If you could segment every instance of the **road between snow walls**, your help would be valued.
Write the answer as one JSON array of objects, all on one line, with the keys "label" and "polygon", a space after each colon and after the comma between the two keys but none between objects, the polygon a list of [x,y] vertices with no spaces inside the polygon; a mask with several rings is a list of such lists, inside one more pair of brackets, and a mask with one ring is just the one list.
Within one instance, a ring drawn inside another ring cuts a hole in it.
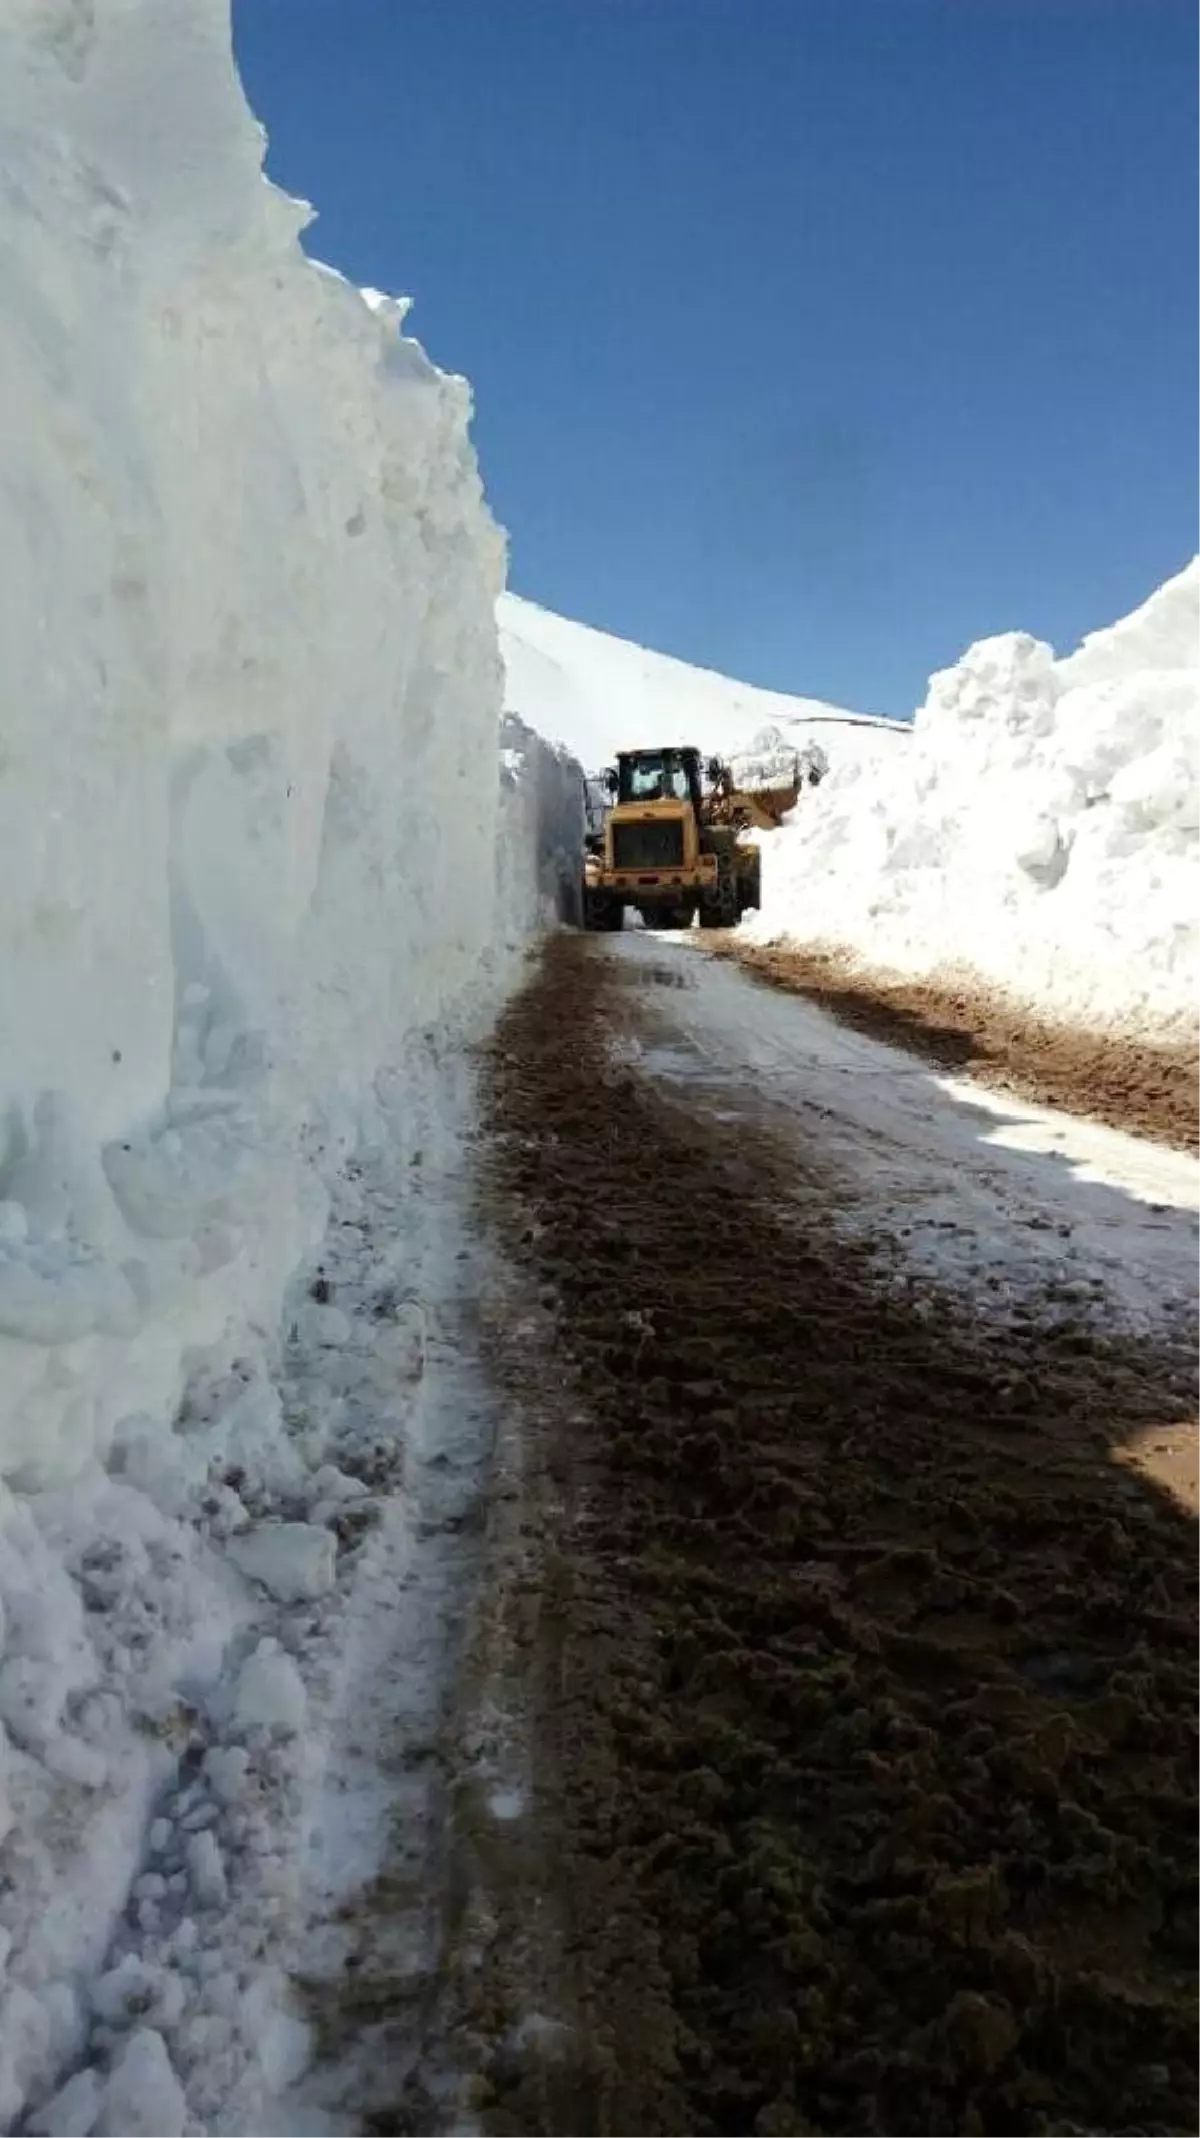
[{"label": "road between snow walls", "polygon": [[681,947],[562,940],[488,1046],[529,946],[577,895],[579,768],[502,707],[494,609],[504,560],[469,443],[470,394],[401,332],[404,308],[305,261],[296,238],[308,212],[266,185],[219,0],[11,0],[0,23],[0,112],[9,189],[0,356],[2,738],[0,832],[0,2129],[50,2135],[456,2129],[530,2130],[1169,2127],[1189,2110],[1178,1961],[1188,1939],[1180,1516],[1146,1480],[1182,1409],[1193,1207],[1173,1160],[1006,1117]]},{"label": "road between snow walls", "polygon": [[504,562],[468,440],[470,393],[401,332],[403,309],[305,261],[296,237],[308,214],[262,180],[262,136],[240,94],[221,0],[133,0],[119,7],[13,0],[0,22],[0,112],[8,189],[0,399],[4,723],[0,801],[0,2129],[73,2132],[260,2131],[320,2032],[298,1983],[328,1959],[307,1933],[363,1875],[395,1806],[421,1846],[424,1785],[397,1748],[426,1734],[454,1624],[440,1559],[487,1443],[487,1417],[457,1368],[472,1276],[454,1205],[470,1115],[466,1045],[485,1029],[531,935],[559,910],[565,854],[578,854],[578,770],[502,713],[494,608]]},{"label": "road between snow walls", "polygon": [[1050,1116],[1031,1143],[1026,1112],[949,1090],[926,1066],[663,939],[559,940],[502,1021],[490,1056],[485,1212],[501,1256],[486,1298],[489,1353],[505,1394],[480,1611],[460,1682],[452,1891],[440,2026],[464,2065],[457,2120],[438,2124],[428,2088],[372,2095],[370,2128],[540,2132],[1176,2132],[1195,2123],[1195,1522],[1143,1462],[1194,1409],[1195,1170],[1188,1160]]}]

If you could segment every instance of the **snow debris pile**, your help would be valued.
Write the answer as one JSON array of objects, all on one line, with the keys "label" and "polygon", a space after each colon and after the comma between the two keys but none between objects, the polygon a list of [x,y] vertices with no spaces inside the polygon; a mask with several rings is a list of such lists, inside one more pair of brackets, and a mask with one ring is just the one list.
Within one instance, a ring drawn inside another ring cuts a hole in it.
[{"label": "snow debris pile", "polygon": [[1200,559],[1157,591],[1139,610],[1059,661],[1045,643],[1017,632],[977,643],[954,668],[934,676],[907,749],[837,765],[815,793],[805,795],[782,832],[763,841],[763,911],[750,928],[762,939],[794,938],[840,944],[864,963],[922,975],[957,966],[1069,1020],[1121,1024],[1164,1035],[1195,1022],[1200,784],[1195,732],[1200,699]]},{"label": "snow debris pile", "polygon": [[[529,923],[563,837],[551,797],[569,770],[526,734],[516,762],[497,763],[501,683],[493,612],[504,563],[468,441],[469,393],[400,332],[404,308],[306,263],[296,240],[307,213],[262,180],[263,139],[237,84],[222,0],[9,0],[0,28],[7,241],[0,358],[3,722],[0,746],[0,2129],[176,2132],[229,2101],[248,2058],[276,2085],[303,2059],[303,2040],[263,1956],[295,1907],[312,1712],[305,1643],[353,1578],[370,1485],[354,1473],[355,1421],[397,1386],[396,1330],[387,1315],[360,1333],[340,1305],[306,1291],[337,1177],[385,1120],[393,1147],[421,1103],[436,1123],[453,1031]],[[332,1374],[322,1415],[285,1403],[279,1344],[285,1295],[300,1363],[362,1350],[364,1365]],[[411,1195],[388,1202],[399,1296]]]},{"label": "snow debris pile", "polygon": [[754,737],[747,750],[736,752],[729,758],[729,768],[735,788],[757,792],[786,791],[795,783],[803,787],[818,784],[829,772],[829,756],[819,743],[789,744],[779,728],[766,728]]}]

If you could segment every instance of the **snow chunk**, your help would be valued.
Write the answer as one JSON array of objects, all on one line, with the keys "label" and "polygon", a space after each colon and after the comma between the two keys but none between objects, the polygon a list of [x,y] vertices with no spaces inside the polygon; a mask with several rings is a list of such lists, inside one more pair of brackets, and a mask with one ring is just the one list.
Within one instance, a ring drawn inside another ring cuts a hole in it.
[{"label": "snow chunk", "polygon": [[27,2118],[25,2127],[36,2138],[88,2138],[98,2119],[104,2093],[104,2082],[94,2069],[86,2069],[76,2074],[48,2101]]},{"label": "snow chunk", "polygon": [[230,1537],[225,1550],[246,1576],[262,1583],[274,1597],[286,1604],[316,1598],[333,1587],[336,1577],[336,1543],[328,1531],[308,1524],[277,1522]]},{"label": "snow chunk", "polygon": [[102,2113],[97,2128],[101,2138],[182,2138],[187,2116],[186,2099],[174,2071],[161,2033],[145,2027],[132,2035],[119,2051],[113,2070],[105,2086]]},{"label": "snow chunk", "polygon": [[245,1788],[249,1765],[249,1754],[243,1746],[213,1747],[205,1754],[204,1771],[206,1781],[221,1804],[229,1805],[237,1801]]},{"label": "snow chunk", "polygon": [[234,1704],[234,1725],[244,1729],[260,1727],[298,1735],[303,1729],[308,1708],[303,1683],[292,1659],[281,1650],[277,1641],[268,1638],[261,1641],[239,1673]]},{"label": "snow chunk", "polygon": [[135,2021],[147,2020],[168,2031],[178,2023],[186,2003],[182,1978],[168,1970],[148,1966],[132,1953],[126,1955],[116,1967],[100,1977],[92,1988],[92,2006],[97,2018],[110,2027],[123,2028]]},{"label": "snow chunk", "polygon": [[31,2082],[46,2081],[51,2039],[51,2015],[45,2004],[22,1983],[9,1984],[0,2006],[0,2118],[10,2125]]},{"label": "snow chunk", "polygon": [[191,1834],[186,1845],[186,1858],[191,1887],[197,1903],[201,1907],[222,1907],[227,1900],[227,1883],[221,1854],[216,1838],[209,1829]]},{"label": "snow chunk", "polygon": [[827,750],[815,741],[790,745],[777,726],[759,731],[745,752],[734,752],[728,760],[734,787],[757,792],[786,791],[794,785],[816,785],[830,771]]},{"label": "snow chunk", "polygon": [[313,1501],[325,1501],[342,1502],[367,1496],[368,1489],[361,1479],[351,1476],[332,1465],[323,1465],[316,1472],[311,1481],[310,1494]]},{"label": "snow chunk", "polygon": [[311,2060],[312,2030],[287,2009],[284,2000],[287,1988],[284,1977],[267,1972],[252,1986],[245,2001],[246,2022],[256,2041],[266,2084],[272,2093],[281,2093],[297,2081]]}]

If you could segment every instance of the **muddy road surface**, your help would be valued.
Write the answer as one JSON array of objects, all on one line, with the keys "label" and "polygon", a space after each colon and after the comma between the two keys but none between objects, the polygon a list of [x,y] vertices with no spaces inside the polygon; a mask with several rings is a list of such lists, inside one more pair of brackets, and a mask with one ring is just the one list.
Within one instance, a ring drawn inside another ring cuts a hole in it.
[{"label": "muddy road surface", "polygon": [[[933,1070],[677,944],[559,938],[504,1020],[488,1059],[484,1220],[497,1273],[482,1313],[502,1414],[479,1597],[447,1757],[457,1774],[439,2030],[462,2071],[455,2126],[504,2133],[1178,2132],[1196,2129],[1195,1523],[1175,1489],[1193,1415],[1194,1177],[1182,1158],[1033,1108],[944,1087]],[[373,2128],[440,2128],[402,2110]]]}]

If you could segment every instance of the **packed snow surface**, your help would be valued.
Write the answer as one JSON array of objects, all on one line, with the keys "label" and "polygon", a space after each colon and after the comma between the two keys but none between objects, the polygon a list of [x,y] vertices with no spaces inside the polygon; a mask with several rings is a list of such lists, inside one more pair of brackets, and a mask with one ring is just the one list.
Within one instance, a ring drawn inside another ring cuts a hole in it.
[{"label": "packed snow surface", "polygon": [[728,961],[709,959],[681,937],[634,930],[605,944],[605,953],[674,983],[653,989],[655,1036],[651,1043],[620,1039],[621,1050],[648,1073],[686,1089],[701,1134],[706,1110],[725,1121],[770,1119],[795,1144],[800,1181],[809,1158],[838,1176],[838,1236],[870,1249],[882,1279],[924,1320],[939,1312],[930,1285],[969,1300],[982,1320],[1006,1323],[1033,1310],[1045,1325],[1086,1323],[1187,1345],[1193,1342],[1200,1178],[1192,1158],[940,1073],[914,1057],[833,1022],[823,1011],[798,997],[760,987]]},{"label": "packed snow surface", "polygon": [[1069,1021],[1113,1022],[1162,1033],[1195,1022],[1197,970],[1200,663],[1199,560],[1155,592],[1133,615],[1090,637],[1067,659],[1027,634],[1013,633],[979,642],[954,667],[934,676],[906,751],[840,762],[763,850],[763,908],[750,932],[840,943],[865,963],[923,975],[957,965]]},{"label": "packed snow surface", "polygon": [[[0,1796],[0,2127],[62,2132],[260,2128],[261,2098],[304,2062],[306,2037],[264,1955],[287,1952],[327,1691],[314,1679],[313,1641],[336,1653],[371,1548],[388,1571],[404,1543],[369,1545],[391,1519],[364,1482],[364,1437],[383,1429],[403,1452],[413,1406],[402,1400],[436,1310],[421,1292],[417,1185],[445,1138],[456,1036],[472,1029],[513,950],[554,906],[580,811],[580,772],[524,728],[503,738],[494,607],[504,563],[468,441],[469,393],[401,333],[403,307],[306,262],[296,239],[308,213],[262,180],[263,139],[236,81],[223,0],[10,0],[0,16],[0,124],[4,132],[4,305],[0,325],[0,664]],[[360,1247],[340,1299],[315,1272],[344,1224]],[[351,1171],[384,1147],[373,1210],[346,1209]]]},{"label": "packed snow surface", "polygon": [[618,749],[693,744],[707,755],[765,759],[777,768],[779,754],[820,748],[834,765],[903,749],[908,739],[908,724],[854,713],[812,699],[765,690],[686,663],[565,618],[506,591],[496,605],[505,674],[505,705],[550,740],[563,745],[592,773],[610,763]]}]

